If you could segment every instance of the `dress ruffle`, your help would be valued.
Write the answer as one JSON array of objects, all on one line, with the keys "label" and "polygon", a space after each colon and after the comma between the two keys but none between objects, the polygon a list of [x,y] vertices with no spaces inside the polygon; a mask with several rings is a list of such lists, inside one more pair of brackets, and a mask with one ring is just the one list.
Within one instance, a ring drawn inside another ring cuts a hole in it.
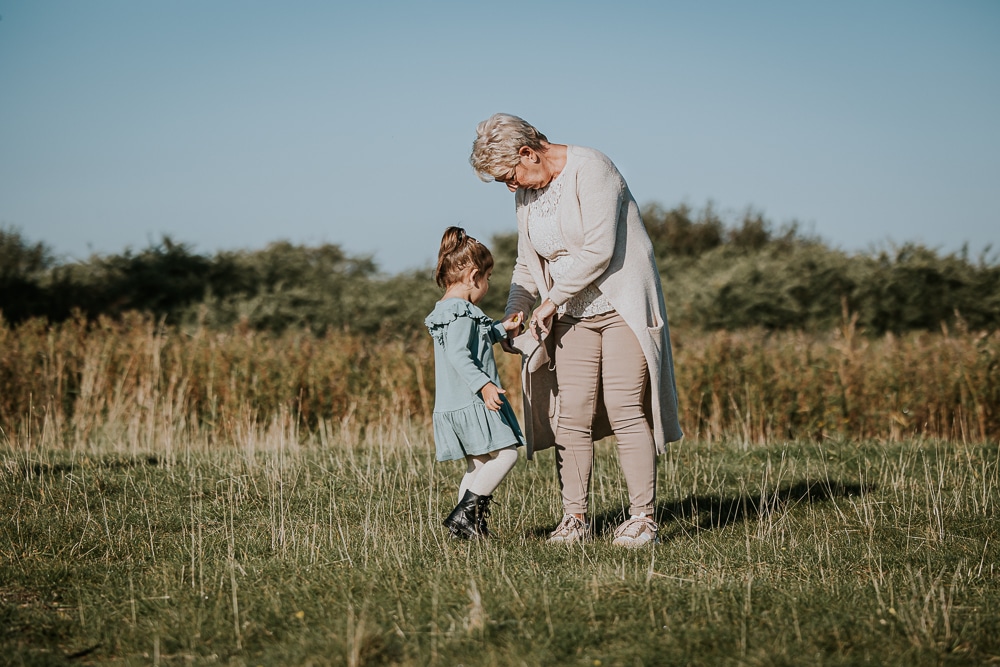
[{"label": "dress ruffle", "polygon": [[499,411],[490,410],[479,400],[466,407],[451,411],[433,413],[433,420],[437,459],[441,461],[462,459],[468,455],[481,455],[514,445],[523,445],[523,438],[512,407],[505,398],[501,398],[502,405]]},{"label": "dress ruffle", "polygon": [[494,321],[475,305],[465,299],[457,298],[451,298],[437,302],[433,310],[425,319],[424,323],[433,338],[443,346],[446,327],[460,317],[469,317],[477,323],[484,334],[493,326]]}]

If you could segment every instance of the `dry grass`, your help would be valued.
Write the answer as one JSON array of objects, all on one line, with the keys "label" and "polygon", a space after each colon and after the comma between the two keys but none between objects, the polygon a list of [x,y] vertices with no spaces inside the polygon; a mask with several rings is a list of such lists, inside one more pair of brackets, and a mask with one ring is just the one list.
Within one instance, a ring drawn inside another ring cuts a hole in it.
[{"label": "dry grass", "polygon": [[[91,326],[79,320],[48,326],[36,320],[14,327],[0,325],[0,428],[15,448],[30,442],[46,448],[80,446],[121,451],[169,451],[179,442],[227,447],[244,432],[270,430],[280,423],[310,432],[347,434],[355,439],[390,422],[412,420],[427,425],[433,404],[433,359],[429,337],[381,342],[340,332],[319,338],[307,333],[270,334],[244,330],[222,333],[205,329],[182,331],[161,327],[148,318],[136,315],[121,321],[101,320]],[[1000,333],[915,333],[902,337],[864,338],[850,322],[832,334],[745,332],[675,332],[674,341],[682,424],[689,438],[709,441],[733,438],[746,444],[786,439],[873,438],[894,441],[923,437],[971,442],[1000,438]],[[501,369],[507,387],[518,387],[516,358],[500,354]]]}]

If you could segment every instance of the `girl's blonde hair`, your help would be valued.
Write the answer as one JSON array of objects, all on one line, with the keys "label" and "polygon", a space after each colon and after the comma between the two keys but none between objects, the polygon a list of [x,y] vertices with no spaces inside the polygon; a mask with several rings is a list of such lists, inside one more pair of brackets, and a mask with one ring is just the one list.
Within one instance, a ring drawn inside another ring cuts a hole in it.
[{"label": "girl's blonde hair", "polygon": [[502,113],[497,113],[478,124],[476,137],[470,157],[470,163],[480,179],[487,182],[500,179],[510,172],[520,161],[519,151],[523,146],[527,146],[538,152],[543,152],[548,139],[539,130],[519,117]]},{"label": "girl's blonde hair", "polygon": [[441,241],[435,275],[436,283],[443,289],[447,289],[451,285],[460,281],[466,271],[470,268],[476,268],[481,279],[485,279],[486,274],[494,265],[494,259],[489,249],[474,238],[468,236],[464,229],[454,226],[446,228]]}]

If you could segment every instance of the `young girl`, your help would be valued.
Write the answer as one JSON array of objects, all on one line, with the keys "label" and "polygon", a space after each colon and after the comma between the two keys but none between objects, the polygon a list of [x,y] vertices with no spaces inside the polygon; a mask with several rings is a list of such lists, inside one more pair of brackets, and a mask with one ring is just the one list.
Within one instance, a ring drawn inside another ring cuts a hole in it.
[{"label": "young girl", "polygon": [[433,423],[438,461],[466,459],[467,469],[459,488],[459,502],[443,522],[457,538],[489,537],[486,521],[493,492],[517,461],[517,446],[523,445],[523,437],[514,413],[501,388],[492,346],[507,337],[508,329],[520,329],[521,316],[506,323],[492,321],[477,306],[487,292],[494,260],[489,250],[459,227],[449,227],[442,237],[435,276],[437,284],[446,291],[424,322],[434,340],[436,391]]}]

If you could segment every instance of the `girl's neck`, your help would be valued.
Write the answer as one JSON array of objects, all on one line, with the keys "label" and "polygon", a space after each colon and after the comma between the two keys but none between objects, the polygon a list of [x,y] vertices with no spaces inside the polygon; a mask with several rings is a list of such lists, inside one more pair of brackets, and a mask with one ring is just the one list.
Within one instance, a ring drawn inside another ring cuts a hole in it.
[{"label": "girl's neck", "polygon": [[443,295],[442,300],[453,298],[457,298],[472,302],[471,296],[472,290],[469,286],[458,283],[448,287]]}]

